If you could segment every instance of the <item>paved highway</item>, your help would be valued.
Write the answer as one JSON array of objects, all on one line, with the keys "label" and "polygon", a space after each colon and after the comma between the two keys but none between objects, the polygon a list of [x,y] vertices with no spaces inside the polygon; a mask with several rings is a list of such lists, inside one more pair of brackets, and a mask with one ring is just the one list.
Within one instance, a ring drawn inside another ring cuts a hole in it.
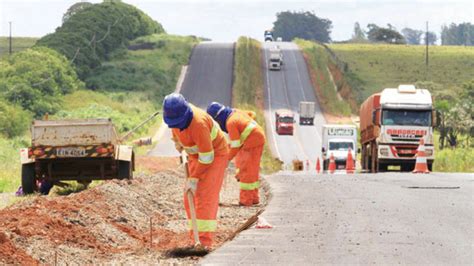
[{"label": "paved highway", "polygon": [[446,174],[436,173],[427,175],[400,173],[341,175],[318,175],[281,173],[268,179],[271,185],[273,197],[262,216],[275,227],[271,229],[249,229],[202,260],[200,264],[287,265],[305,265],[336,264],[366,265],[373,264],[392,265],[396,264],[429,265],[437,264],[448,265],[474,265],[474,174]]},{"label": "paved highway", "polygon": [[[322,125],[326,123],[322,114],[311,83],[304,59],[299,49],[294,43],[282,42],[276,43],[264,43],[265,86],[267,133],[268,139],[270,143],[274,154],[287,164],[291,163],[292,159],[310,160],[312,169],[317,157],[321,155],[321,137]],[[282,108],[292,110],[297,114],[300,101],[311,101],[316,102],[317,106],[314,126],[300,126],[298,123],[299,119],[296,115],[296,119],[294,136],[282,135],[277,135],[275,129],[275,110]],[[283,53],[283,59],[284,65],[280,71],[272,71],[268,69],[269,48],[276,45],[280,46]]]},{"label": "paved highway", "polygon": [[[233,65],[234,57],[234,43],[218,43],[206,42],[198,45],[194,48],[186,74],[180,91],[188,101],[199,107],[206,108],[209,103],[213,101],[217,101],[227,105],[231,105],[232,93]],[[163,124],[164,128],[160,129],[163,133],[154,149],[148,154],[151,156],[179,156],[171,139],[171,131]]]}]

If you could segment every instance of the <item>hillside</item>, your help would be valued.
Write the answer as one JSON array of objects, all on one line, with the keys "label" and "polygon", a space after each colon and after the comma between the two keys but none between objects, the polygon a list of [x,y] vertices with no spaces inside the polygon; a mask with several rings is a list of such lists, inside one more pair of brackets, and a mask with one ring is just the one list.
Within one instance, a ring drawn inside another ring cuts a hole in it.
[{"label": "hillside", "polygon": [[[12,51],[13,53],[17,52],[22,51],[35,45],[35,44],[38,39],[39,38],[31,37],[13,37],[12,40]],[[0,37],[0,59],[7,57],[9,53],[9,38],[7,37]]]},{"label": "hillside", "polygon": [[448,88],[457,87],[470,80],[474,77],[474,47],[452,46],[433,46],[429,47],[429,70],[427,74],[426,70],[425,61],[425,46],[403,45],[361,44],[331,44],[329,46],[341,60],[347,64],[350,75],[345,75],[349,83],[355,87],[362,89],[357,98],[359,103],[375,92],[377,92],[387,87],[395,87],[402,83],[415,83],[421,81],[431,81],[440,84],[442,88]]}]

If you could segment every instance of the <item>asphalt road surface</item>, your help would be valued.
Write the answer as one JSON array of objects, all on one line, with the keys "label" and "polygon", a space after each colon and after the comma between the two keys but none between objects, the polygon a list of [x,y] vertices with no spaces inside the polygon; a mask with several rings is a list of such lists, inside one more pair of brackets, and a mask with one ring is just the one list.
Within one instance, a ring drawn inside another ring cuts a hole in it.
[{"label": "asphalt road surface", "polygon": [[474,265],[474,174],[446,174],[436,173],[421,175],[396,173],[341,175],[326,175],[281,173],[270,178],[273,197],[262,216],[273,225],[272,229],[250,229],[241,233],[238,237],[207,256],[199,263],[206,264],[236,264],[253,265],[258,264],[281,265],[322,264],[356,264],[360,265],[377,264],[390,265],[397,264],[430,265],[434,264],[453,265]]},{"label": "asphalt road surface", "polygon": [[[205,109],[213,101],[217,101],[227,105],[231,105],[232,92],[234,53],[234,43],[219,43],[205,42],[198,45],[194,48],[186,74],[180,91],[188,101],[197,106]],[[171,139],[171,131],[166,128],[154,149],[148,154],[151,156],[179,156]],[[164,128],[167,125],[163,124]]]},{"label": "asphalt road surface", "polygon": [[[264,43],[265,92],[266,104],[267,137],[274,155],[278,157],[286,164],[290,164],[293,159],[308,160],[312,163],[309,167],[313,168],[317,157],[321,157],[321,145],[322,125],[326,123],[319,107],[311,82],[304,59],[297,45],[293,43],[284,42],[272,43]],[[275,111],[279,109],[289,109],[294,111],[296,119],[294,136],[276,134],[275,125]],[[316,103],[315,126],[299,126],[298,108],[300,101],[311,101]],[[283,53],[283,65],[281,70],[268,70],[269,49],[275,45],[279,46]]]}]

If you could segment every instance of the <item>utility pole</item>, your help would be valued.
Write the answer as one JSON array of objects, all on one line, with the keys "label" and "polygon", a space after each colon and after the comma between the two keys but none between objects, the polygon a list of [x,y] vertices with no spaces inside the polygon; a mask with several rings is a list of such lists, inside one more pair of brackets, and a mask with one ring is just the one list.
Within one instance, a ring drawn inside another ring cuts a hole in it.
[{"label": "utility pole", "polygon": [[428,80],[429,73],[429,35],[428,20],[426,23],[425,44],[426,42],[426,52],[425,59],[426,71],[425,75],[426,75],[425,79]]},{"label": "utility pole", "polygon": [[12,52],[12,23],[10,20],[9,25],[9,53],[11,56]]}]

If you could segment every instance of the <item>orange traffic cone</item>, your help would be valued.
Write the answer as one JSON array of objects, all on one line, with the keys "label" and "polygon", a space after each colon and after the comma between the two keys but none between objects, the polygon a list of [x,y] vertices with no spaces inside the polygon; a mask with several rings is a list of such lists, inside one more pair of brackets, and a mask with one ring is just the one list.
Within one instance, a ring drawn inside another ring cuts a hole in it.
[{"label": "orange traffic cone", "polygon": [[354,161],[352,155],[351,149],[349,148],[348,154],[346,162],[346,173],[351,174],[352,172],[353,174],[355,170]]},{"label": "orange traffic cone", "polygon": [[427,160],[425,152],[424,139],[422,138],[421,137],[419,146],[417,150],[416,159],[415,169],[411,172],[416,173],[430,173],[429,168],[428,170]]},{"label": "orange traffic cone", "polygon": [[334,173],[336,169],[336,165],[335,160],[333,153],[331,153],[330,158],[328,169],[328,171],[331,175],[332,174]]},{"label": "orange traffic cone", "polygon": [[320,159],[318,156],[316,164],[316,170],[317,174],[319,174],[321,169],[320,163]]}]

